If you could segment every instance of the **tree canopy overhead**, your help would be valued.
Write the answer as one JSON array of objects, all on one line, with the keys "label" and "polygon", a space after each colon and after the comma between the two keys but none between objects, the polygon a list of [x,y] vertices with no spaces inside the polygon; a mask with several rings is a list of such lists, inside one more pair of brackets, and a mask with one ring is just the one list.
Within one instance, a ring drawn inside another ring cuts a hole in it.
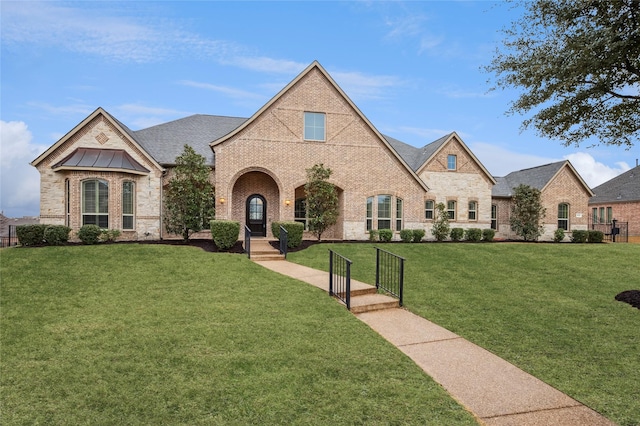
[{"label": "tree canopy overhead", "polygon": [[534,127],[541,136],[560,139],[565,146],[577,145],[591,138],[597,139],[596,144],[632,147],[640,136],[640,0],[530,0],[520,2],[525,9],[524,15],[507,29],[502,51],[498,49],[491,63],[484,69],[497,75],[496,86],[502,88],[517,88],[525,90],[511,105],[509,113],[536,113],[523,121],[523,128]]}]

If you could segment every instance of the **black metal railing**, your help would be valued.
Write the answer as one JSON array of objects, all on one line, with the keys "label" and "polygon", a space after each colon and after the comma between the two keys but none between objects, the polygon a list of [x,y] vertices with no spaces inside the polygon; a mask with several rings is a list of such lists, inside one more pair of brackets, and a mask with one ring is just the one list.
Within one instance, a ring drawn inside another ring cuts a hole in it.
[{"label": "black metal railing", "polygon": [[588,226],[591,230],[595,230],[603,232],[604,236],[604,241],[615,242],[628,242],[628,222],[621,222],[615,219],[610,223],[592,223]]},{"label": "black metal railing", "polygon": [[403,306],[404,265],[405,259],[388,251],[375,247],[376,251],[376,288],[383,290],[399,299],[399,305]]},{"label": "black metal railing", "polygon": [[341,255],[329,249],[330,257],[329,264],[329,295],[334,296],[343,302],[346,306],[349,311],[350,309],[351,277],[350,270],[352,261]]},{"label": "black metal railing", "polygon": [[2,248],[6,247],[15,246],[18,244],[18,240],[16,230],[16,226],[14,225],[8,225],[8,235],[2,236],[0,238],[0,247]]},{"label": "black metal railing", "polygon": [[244,249],[249,259],[251,258],[250,250],[251,242],[251,232],[250,228],[246,225],[245,226],[244,245]]},{"label": "black metal railing", "polygon": [[285,259],[286,259],[287,255],[288,245],[288,232],[284,227],[280,226],[279,233],[279,250],[280,254],[283,254]]}]

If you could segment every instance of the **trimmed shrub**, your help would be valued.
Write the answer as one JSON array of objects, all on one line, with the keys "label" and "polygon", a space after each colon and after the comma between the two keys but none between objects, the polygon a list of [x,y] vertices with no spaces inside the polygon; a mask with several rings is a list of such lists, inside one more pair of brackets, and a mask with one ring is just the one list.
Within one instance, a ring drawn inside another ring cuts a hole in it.
[{"label": "trimmed shrub", "polygon": [[379,238],[381,242],[390,242],[392,239],[393,235],[393,231],[389,229],[380,229],[382,230],[378,230]]},{"label": "trimmed shrub", "polygon": [[466,230],[465,229],[464,236],[465,234],[465,239],[472,242],[480,242],[482,238],[482,230],[478,228],[470,228]]},{"label": "trimmed shrub", "polygon": [[34,224],[30,225],[20,225],[16,227],[16,234],[18,238],[19,243],[24,246],[29,246],[42,245],[44,242],[44,235],[46,228],[50,225],[42,224]]},{"label": "trimmed shrub", "polygon": [[68,242],[70,230],[71,232],[71,228],[63,225],[50,225],[45,229],[44,234],[44,239],[46,244],[53,245],[62,245]]},{"label": "trimmed shrub", "polygon": [[234,246],[238,239],[240,228],[240,224],[238,221],[224,220],[210,220],[210,228],[213,240],[219,250],[227,250]]},{"label": "trimmed shrub", "polygon": [[488,242],[492,242],[495,236],[495,230],[493,229],[483,229],[482,232],[482,240]]},{"label": "trimmed shrub", "polygon": [[301,244],[304,230],[304,225],[301,223],[293,221],[284,221],[282,222],[272,222],[271,229],[274,237],[279,240],[280,234],[280,225],[287,231],[287,248],[295,248]]},{"label": "trimmed shrub", "polygon": [[83,225],[78,232],[78,237],[84,244],[88,244],[90,245],[98,243],[100,238],[102,234],[102,230],[99,226],[95,225]]},{"label": "trimmed shrub", "polygon": [[409,229],[404,229],[400,231],[400,237],[403,242],[408,243],[412,241],[413,235],[413,231]]},{"label": "trimmed shrub", "polygon": [[563,241],[565,237],[565,233],[563,229],[557,229],[554,233],[554,242],[558,243]]},{"label": "trimmed shrub", "polygon": [[463,238],[464,234],[464,229],[462,228],[451,228],[450,235],[451,240],[454,241],[459,241]]},{"label": "trimmed shrub", "polygon": [[571,241],[574,243],[586,243],[588,240],[588,231],[584,230],[576,230],[572,231]]},{"label": "trimmed shrub", "polygon": [[100,236],[100,240],[104,242],[114,242],[121,234],[120,230],[114,229],[110,229],[112,230],[102,230],[102,232]]},{"label": "trimmed shrub", "polygon": [[425,235],[425,231],[422,229],[414,229],[412,232],[412,240],[414,243],[418,243],[419,242],[423,239]]},{"label": "trimmed shrub", "polygon": [[589,230],[588,233],[588,242],[591,243],[602,243],[604,239],[604,234],[602,231],[594,230]]},{"label": "trimmed shrub", "polygon": [[378,241],[378,239],[379,235],[378,230],[370,230],[369,233],[369,241]]}]

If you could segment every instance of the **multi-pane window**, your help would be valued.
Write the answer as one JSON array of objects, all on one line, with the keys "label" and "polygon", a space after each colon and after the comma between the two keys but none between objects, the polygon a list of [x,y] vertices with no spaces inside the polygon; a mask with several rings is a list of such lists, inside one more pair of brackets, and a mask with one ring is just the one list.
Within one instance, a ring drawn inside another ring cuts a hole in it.
[{"label": "multi-pane window", "polygon": [[497,230],[497,205],[492,205],[491,208],[491,229]]},{"label": "multi-pane window", "polygon": [[447,158],[447,166],[448,170],[456,170],[457,168],[457,159],[456,155],[450,154],[449,154]]},{"label": "multi-pane window", "polygon": [[391,205],[391,195],[377,195],[377,229],[391,229],[391,212],[392,214]]},{"label": "multi-pane window", "polygon": [[597,224],[598,222],[598,209],[596,208],[592,208],[592,224]]},{"label": "multi-pane window", "polygon": [[108,181],[97,180],[87,180],[82,183],[82,226],[91,224],[99,226],[100,228],[107,229],[109,225],[108,207],[109,203],[108,186]]},{"label": "multi-pane window", "polygon": [[451,200],[447,202],[447,212],[448,218],[451,222],[456,220],[456,201]]},{"label": "multi-pane window", "polygon": [[369,197],[367,198],[366,207],[366,230],[369,231],[373,229],[373,197]]},{"label": "multi-pane window", "polygon": [[599,210],[599,223],[604,223],[605,219],[605,209],[604,207],[600,207]]},{"label": "multi-pane window", "polygon": [[562,203],[558,205],[558,229],[568,230],[569,228],[569,205],[565,203]]},{"label": "multi-pane window", "polygon": [[611,225],[613,217],[612,211],[612,207],[607,207],[606,210],[606,223]]},{"label": "multi-pane window", "polygon": [[126,230],[130,230],[134,229],[134,192],[135,184],[129,181],[125,181],[122,185],[122,229]]},{"label": "multi-pane window", "polygon": [[396,231],[401,231],[402,229],[403,208],[403,200],[400,198],[396,198]]},{"label": "multi-pane window", "polygon": [[472,221],[476,221],[477,219],[477,202],[473,201],[470,201],[468,205],[468,220]]},{"label": "multi-pane window", "polygon": [[307,228],[307,219],[306,198],[299,198],[295,200],[294,207],[294,219],[295,221],[303,224],[305,231]]},{"label": "multi-pane window", "polygon": [[305,112],[304,115],[304,140],[325,141],[325,113]]},{"label": "multi-pane window", "polygon": [[435,201],[433,200],[426,200],[425,203],[425,219],[429,220],[433,220],[434,219]]}]

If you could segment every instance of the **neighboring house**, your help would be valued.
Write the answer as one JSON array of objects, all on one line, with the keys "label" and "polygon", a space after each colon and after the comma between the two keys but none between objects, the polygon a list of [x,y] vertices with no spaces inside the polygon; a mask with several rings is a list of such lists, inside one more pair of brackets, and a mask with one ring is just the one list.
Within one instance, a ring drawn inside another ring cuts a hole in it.
[{"label": "neighboring house", "polygon": [[546,212],[544,220],[544,232],[540,239],[545,240],[553,239],[555,230],[563,228],[569,236],[573,230],[588,230],[589,218],[588,202],[594,194],[568,160],[558,162],[513,172],[505,176],[496,178],[497,183],[492,189],[492,218],[491,227],[496,230],[496,237],[509,239],[517,237],[510,227],[511,208],[513,203],[512,199],[513,189],[522,184],[541,190],[541,200]]},{"label": "neighboring house", "polygon": [[17,244],[16,226],[38,224],[39,222],[38,217],[32,217],[10,218],[5,216],[3,212],[0,212],[0,247],[5,247]]},{"label": "neighboring house", "polygon": [[602,229],[605,233],[610,232],[611,226],[614,219],[618,222],[618,228],[621,223],[628,223],[628,242],[640,242],[640,165],[635,167],[620,175],[592,189],[595,195],[589,199],[589,207],[591,211],[589,224],[591,229]]}]

